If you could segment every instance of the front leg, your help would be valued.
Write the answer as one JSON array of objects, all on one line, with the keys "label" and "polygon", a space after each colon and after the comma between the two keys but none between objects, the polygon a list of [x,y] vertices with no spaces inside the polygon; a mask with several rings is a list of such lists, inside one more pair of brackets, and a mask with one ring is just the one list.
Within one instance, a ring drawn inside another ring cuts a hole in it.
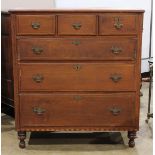
[{"label": "front leg", "polygon": [[18,139],[20,140],[19,145],[20,148],[25,148],[25,145],[26,133],[25,131],[18,131]]},{"label": "front leg", "polygon": [[129,146],[130,147],[134,147],[135,145],[135,143],[134,139],[137,138],[136,135],[136,131],[128,131],[129,144],[128,142]]}]

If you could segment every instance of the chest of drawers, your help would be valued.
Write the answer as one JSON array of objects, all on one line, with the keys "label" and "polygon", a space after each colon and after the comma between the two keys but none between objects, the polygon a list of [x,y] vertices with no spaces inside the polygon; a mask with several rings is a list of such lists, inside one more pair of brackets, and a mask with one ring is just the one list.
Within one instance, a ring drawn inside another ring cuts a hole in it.
[{"label": "chest of drawers", "polygon": [[19,11],[10,11],[11,15],[12,31],[12,42],[14,77],[14,91],[16,115],[16,127],[20,141],[19,146],[24,149],[25,145],[26,131],[100,131],[128,131],[129,143],[130,148],[135,146],[136,131],[139,129],[139,116],[140,72],[141,44],[142,32],[143,10],[137,10],[71,10]]}]

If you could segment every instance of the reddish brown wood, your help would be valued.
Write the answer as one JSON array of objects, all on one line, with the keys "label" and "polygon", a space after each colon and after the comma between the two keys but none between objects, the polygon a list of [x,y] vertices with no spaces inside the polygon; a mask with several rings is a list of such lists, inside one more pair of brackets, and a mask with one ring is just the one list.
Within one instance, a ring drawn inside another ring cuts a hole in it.
[{"label": "reddish brown wood", "polygon": [[[14,108],[13,88],[13,66],[12,61],[13,61],[12,57],[11,42],[11,27],[10,14],[5,12],[4,11],[1,15],[1,26],[2,30],[1,35],[1,90],[2,94],[1,98],[2,106],[2,112],[3,112],[10,114],[15,112],[13,110]],[[9,113],[7,109],[11,110],[10,111],[10,113]]]},{"label": "reddish brown wood", "polygon": [[[128,126],[135,126],[135,118],[134,103],[135,97],[134,93],[130,93],[108,94],[107,95],[103,93],[98,94],[90,94],[80,93],[70,94],[64,93],[66,94],[62,94],[55,93],[57,94],[26,94],[20,95],[21,108],[21,112],[20,116],[21,120],[21,127],[42,126],[69,126],[67,127],[74,126],[83,126],[83,127],[87,126],[91,127],[92,126],[107,126],[111,127]],[[132,117],[128,117],[131,113]],[[36,108],[39,111],[35,111]]]},{"label": "reddish brown wood", "polygon": [[[14,87],[16,106],[16,131],[94,131],[129,131],[130,147],[133,143],[133,131],[139,130],[139,96],[140,74],[141,46],[143,10],[56,10],[32,11],[11,11],[12,27],[12,34],[14,69],[14,80],[15,87]],[[36,31],[32,29],[31,22],[35,21],[40,22],[42,26]],[[73,24],[81,24],[80,28],[74,28]],[[34,48],[41,48],[41,52],[37,53],[39,50],[31,50]],[[116,116],[113,116],[112,113],[120,113]],[[115,53],[112,53],[112,46]],[[111,108],[110,112],[107,109]],[[118,106],[118,108],[112,106]]]},{"label": "reddish brown wood", "polygon": [[[47,63],[49,64],[41,63],[37,64],[27,63],[21,64],[20,71],[20,90],[23,91],[134,91],[135,89],[135,83],[134,76],[135,78],[134,69],[134,64],[116,63],[115,65],[111,63],[80,63],[74,62],[76,63]],[[113,81],[112,77],[113,77],[117,76],[121,78],[117,80],[119,81]],[[35,81],[34,77],[35,78],[41,78],[40,82]],[[76,69],[76,66],[79,66],[79,70]]]},{"label": "reddish brown wood", "polygon": [[5,35],[9,35],[11,33],[10,28],[10,14],[6,12],[2,12],[1,15],[2,16],[1,19],[1,24],[2,34]]},{"label": "reddish brown wood", "polygon": [[60,131],[64,132],[65,131],[69,132],[67,131],[76,131],[80,132],[84,131],[87,132],[85,131],[91,132],[89,131],[94,132],[94,131],[97,132],[103,131],[101,132],[107,131],[111,132],[118,131],[116,132],[121,131],[129,131],[129,130],[131,131],[136,130],[136,131],[139,129],[135,129],[135,126],[122,126],[124,127],[120,126],[115,127],[107,126],[84,126],[86,127],[80,126],[70,126],[72,127],[66,126],[29,126],[31,127],[25,126],[27,127],[21,127],[19,131],[56,131],[56,132]]},{"label": "reddish brown wood", "polygon": [[[138,20],[138,15],[136,14],[126,14],[110,13],[108,14],[109,13],[101,15],[99,17],[99,34],[104,35],[111,35],[112,33],[112,35],[116,34],[114,35],[123,34],[133,34],[137,33],[137,24],[140,24],[136,21]],[[118,28],[117,26],[118,23]]]},{"label": "reddish brown wood", "polygon": [[10,10],[9,12],[17,14],[32,14],[34,13],[39,14],[37,13],[42,14],[58,13],[70,14],[68,13],[88,13],[92,14],[96,13],[94,14],[99,13],[144,13],[145,11],[146,10],[142,10],[136,9],[137,10],[125,9],[108,9],[104,8],[106,9],[101,8],[101,9],[92,8],[86,9],[87,8],[74,9],[76,8],[72,9],[61,9],[54,8],[50,9],[43,10],[36,9],[38,10],[26,9],[28,10],[14,9]]},{"label": "reddish brown wood", "polygon": [[[55,16],[51,15],[38,15],[40,16],[36,15],[18,15],[17,17],[16,15],[17,25],[17,34],[20,35],[53,35],[55,32]],[[36,28],[33,28],[32,24],[37,24],[41,25],[39,27],[35,29]]]},{"label": "reddish brown wood", "polygon": [[[17,44],[18,44],[18,48],[19,58],[21,60],[135,60],[137,48],[137,41],[135,37],[119,37],[115,36],[113,37],[108,37],[78,38],[74,37],[70,38],[36,38],[18,39]],[[40,51],[35,51],[38,50]]]},{"label": "reddish brown wood", "polygon": [[[96,15],[88,15],[84,14],[84,16],[83,14],[81,19],[81,15],[58,15],[58,34],[61,35],[96,35]],[[74,28],[73,24],[80,24],[80,27],[78,29]]]}]

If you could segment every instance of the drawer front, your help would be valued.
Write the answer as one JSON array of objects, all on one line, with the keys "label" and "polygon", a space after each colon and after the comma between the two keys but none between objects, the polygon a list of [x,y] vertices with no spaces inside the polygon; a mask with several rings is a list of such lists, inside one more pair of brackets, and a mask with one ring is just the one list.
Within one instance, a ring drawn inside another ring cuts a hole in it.
[{"label": "drawer front", "polygon": [[97,29],[96,24],[97,20],[95,15],[58,15],[58,34],[61,35],[96,35]]},{"label": "drawer front", "polygon": [[129,33],[133,34],[137,32],[137,23],[138,17],[137,15],[119,14],[104,14],[99,16],[99,34],[103,35],[118,34],[131,34]]},{"label": "drawer front", "polygon": [[104,37],[102,38],[53,38],[51,39],[47,38],[45,39],[41,38],[37,38],[19,39],[17,45],[18,43],[18,47],[19,59],[22,60],[134,60],[135,58],[136,51],[137,47],[137,41],[132,37]]},{"label": "drawer front", "polygon": [[31,126],[70,126],[68,127],[75,126],[84,126],[82,127],[91,126],[109,126],[113,127],[120,126],[135,126],[135,93],[128,93],[98,94],[78,94],[26,94],[20,95],[20,123],[22,127]]},{"label": "drawer front", "polygon": [[135,78],[134,69],[134,64],[116,63],[60,63],[52,63],[42,64],[40,63],[36,64],[31,63],[27,64],[21,64],[20,73],[20,90],[25,91],[128,91],[135,90],[135,81],[134,76]]},{"label": "drawer front", "polygon": [[17,34],[20,35],[54,35],[55,31],[55,16],[51,15],[18,15],[16,16],[17,22]]}]

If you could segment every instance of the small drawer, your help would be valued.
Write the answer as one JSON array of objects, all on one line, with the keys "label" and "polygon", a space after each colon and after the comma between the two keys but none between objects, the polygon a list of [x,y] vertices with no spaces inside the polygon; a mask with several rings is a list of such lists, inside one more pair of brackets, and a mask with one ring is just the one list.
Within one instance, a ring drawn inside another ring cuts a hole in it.
[{"label": "small drawer", "polygon": [[36,38],[20,39],[17,41],[18,47],[19,59],[22,60],[134,60],[136,55],[137,44],[137,40],[134,39],[136,38],[130,37],[116,37],[112,36],[114,37],[110,37],[94,38],[74,38]]},{"label": "small drawer", "polygon": [[129,127],[135,126],[135,120],[136,116],[135,109],[135,93],[112,93],[108,94],[98,93],[94,94],[94,93],[89,94],[89,93],[64,94],[60,93],[59,94],[53,93],[55,94],[24,94],[20,95],[20,123],[22,127],[45,126],[65,126],[71,127],[80,126],[84,127],[103,126],[101,127],[107,126],[112,127],[131,126]]},{"label": "small drawer", "polygon": [[51,15],[18,15],[16,16],[17,22],[17,35],[54,35],[55,33],[55,16]]},{"label": "small drawer", "polygon": [[133,34],[137,33],[137,27],[138,29],[137,25],[138,26],[137,24],[138,16],[133,14],[132,15],[126,14],[107,14],[109,13],[101,15],[99,17],[99,34],[102,35],[111,35],[116,34],[114,35],[121,34]]},{"label": "small drawer", "polygon": [[61,35],[96,35],[97,28],[96,25],[97,19],[96,21],[96,16],[94,15],[58,15],[58,34]]},{"label": "small drawer", "polygon": [[29,63],[21,64],[20,73],[20,90],[23,91],[135,91],[135,79],[134,64],[118,63],[82,63],[76,62],[74,63],[35,63],[37,64]]}]

